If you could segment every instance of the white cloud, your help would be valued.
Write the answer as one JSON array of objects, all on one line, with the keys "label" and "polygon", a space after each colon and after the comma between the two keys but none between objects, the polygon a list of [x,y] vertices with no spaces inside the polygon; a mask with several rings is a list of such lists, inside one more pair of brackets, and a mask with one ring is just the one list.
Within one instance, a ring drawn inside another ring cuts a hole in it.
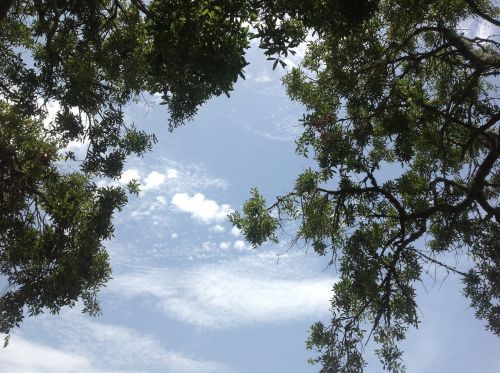
[{"label": "white cloud", "polygon": [[206,241],[202,243],[201,247],[202,251],[208,252],[212,252],[216,248],[216,244],[214,242],[208,241]]},{"label": "white cloud", "polygon": [[[175,193],[182,192],[194,193],[195,192],[213,188],[220,189],[225,189],[227,185],[226,181],[208,174],[206,169],[200,165],[180,163],[164,157],[150,159],[147,165],[145,161],[130,162],[134,166],[125,172],[125,177],[127,171],[134,170],[129,176],[141,176],[141,189],[149,191],[158,190],[163,194],[169,197]],[[165,165],[161,168],[151,169],[148,164]],[[146,195],[142,195],[142,202]]]},{"label": "white cloud", "polygon": [[[191,324],[210,328],[231,327],[253,323],[272,323],[308,319],[314,320],[328,313],[333,278],[309,278],[296,271],[288,271],[285,267],[276,265],[275,257],[260,258],[253,256],[248,261],[243,259],[220,264],[200,265],[185,270],[149,269],[128,274],[116,275],[107,289],[123,296],[134,297],[148,295],[156,299],[156,303],[166,316]],[[220,248],[228,247],[228,243],[219,243]]]},{"label": "white cloud", "polygon": [[232,227],[230,234],[236,237],[237,237],[241,234],[241,230],[236,227]]},{"label": "white cloud", "polygon": [[142,178],[141,177],[138,170],[136,169],[126,169],[128,170],[124,171],[119,180],[120,183],[124,185],[128,184],[130,181],[134,179],[138,181]]},{"label": "white cloud", "polygon": [[0,352],[0,371],[17,373],[60,372],[68,373],[77,372],[101,373],[110,372],[155,372],[186,373],[211,372],[215,373],[227,371],[226,367],[216,362],[199,360],[178,352],[166,349],[161,342],[151,336],[137,332],[129,328],[108,324],[93,322],[75,310],[70,310],[57,317],[43,316],[31,323],[32,329],[39,334],[45,332],[56,339],[58,348],[37,342],[33,342],[14,336],[6,349]]},{"label": "white cloud", "polygon": [[256,76],[253,80],[257,81],[255,82],[264,83],[269,82],[272,80],[267,70],[264,70]]},{"label": "white cloud", "polygon": [[266,92],[260,94],[266,96],[266,102],[259,102],[260,107],[258,116],[259,120],[241,120],[241,125],[246,128],[249,132],[275,141],[286,142],[295,140],[302,132],[303,128],[298,121],[304,109],[299,103],[290,101],[283,90],[282,86],[277,83],[275,84],[270,84],[270,88],[265,90]]},{"label": "white cloud", "polygon": [[216,233],[220,233],[225,231],[225,228],[221,225],[217,224],[215,225],[210,227],[209,230],[210,231]]},{"label": "white cloud", "polygon": [[220,242],[219,247],[220,249],[225,250],[229,249],[231,245],[231,243],[226,241],[222,241],[224,242]]},{"label": "white cloud", "polygon": [[178,178],[179,175],[177,170],[172,168],[168,168],[170,169],[167,169],[166,176],[168,179]]},{"label": "white cloud", "polygon": [[191,197],[186,193],[177,193],[172,197],[171,202],[175,207],[181,211],[186,212],[191,214],[192,218],[199,220],[207,224],[215,222],[221,222],[226,220],[227,216],[232,210],[229,204],[225,204],[219,205],[216,201],[208,199],[201,193],[196,193]]},{"label": "white cloud", "polygon": [[[308,47],[308,43],[306,42],[299,44],[294,50],[296,53],[294,57],[297,61],[298,61],[302,60],[304,57]],[[313,41],[315,39],[312,37],[312,33],[309,33],[306,39],[309,43],[309,41]]]},{"label": "white cloud", "polygon": [[156,196],[156,201],[161,205],[166,205],[167,203],[167,201],[165,197],[161,195],[160,196]]},{"label": "white cloud", "polygon": [[66,148],[62,149],[62,152],[65,152],[70,151],[74,153],[77,159],[78,158],[83,158],[90,143],[89,141],[70,141],[66,147]]},{"label": "white cloud", "polygon": [[163,164],[167,167],[161,172],[169,181],[166,189],[164,185],[163,188],[172,193],[179,192],[193,192],[210,188],[225,189],[227,185],[226,181],[209,174],[203,166],[195,164],[187,164],[174,161],[168,158],[163,157],[161,158],[156,158],[151,161],[151,164]]},{"label": "white cloud", "polygon": [[[46,129],[48,129],[51,127],[51,123],[55,120],[56,116],[56,115],[61,108],[61,107],[58,101],[53,100],[49,100],[48,102],[47,100],[45,107],[46,111],[46,115],[43,121],[43,124]],[[44,103],[42,99],[38,99],[38,105],[42,105]]]},{"label": "white cloud", "polygon": [[91,363],[88,358],[76,353],[70,353],[58,350],[54,348],[40,344],[30,342],[19,337],[14,337],[8,347],[0,351],[0,371],[15,373],[32,373],[37,372],[42,373],[63,372],[67,373],[72,372],[87,372],[91,371]]},{"label": "white cloud", "polygon": [[238,250],[241,251],[245,250],[247,247],[246,243],[245,242],[241,240],[238,240],[234,242],[233,247]]},{"label": "white cloud", "polygon": [[175,233],[175,232],[171,234],[171,238],[173,239],[177,239],[178,237],[178,233]]},{"label": "white cloud", "polygon": [[146,190],[159,188],[165,181],[166,180],[166,176],[156,171],[152,171],[144,178],[144,182],[141,189]]},{"label": "white cloud", "polygon": [[[117,181],[106,179],[97,180],[99,186],[124,185],[134,178],[140,182],[141,193],[139,198],[132,197],[123,212],[117,216],[117,226],[127,221],[135,221],[147,219],[153,225],[168,226],[172,225],[171,212],[172,206],[169,202],[174,194],[182,192],[193,193],[213,188],[224,189],[227,185],[225,181],[207,174],[206,170],[197,165],[188,165],[173,161],[167,158],[153,159],[150,164],[163,164],[162,168],[150,169],[143,161],[131,162],[132,166],[127,169],[121,179]],[[218,223],[217,218],[210,223]]]}]

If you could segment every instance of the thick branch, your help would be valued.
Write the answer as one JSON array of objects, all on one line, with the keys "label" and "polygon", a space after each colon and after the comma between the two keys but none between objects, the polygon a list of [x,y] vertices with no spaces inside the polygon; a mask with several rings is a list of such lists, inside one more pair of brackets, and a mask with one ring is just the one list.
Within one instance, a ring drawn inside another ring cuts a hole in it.
[{"label": "thick branch", "polygon": [[450,29],[443,26],[439,26],[435,28],[449,43],[453,45],[460,54],[472,63],[477,66],[492,66],[497,67],[500,63],[500,55],[493,53],[484,54],[482,55],[487,58],[482,58],[475,53],[464,41],[464,38],[458,35],[455,31]]},{"label": "thick branch", "polygon": [[475,14],[491,23],[497,26],[500,26],[500,21],[494,18],[482,11],[474,0],[464,0],[472,11]]}]

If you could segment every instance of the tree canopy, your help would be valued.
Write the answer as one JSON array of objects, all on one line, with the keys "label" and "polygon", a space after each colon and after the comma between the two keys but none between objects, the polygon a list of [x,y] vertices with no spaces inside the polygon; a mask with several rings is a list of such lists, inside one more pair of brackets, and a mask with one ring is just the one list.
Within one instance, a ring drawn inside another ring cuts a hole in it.
[{"label": "tree canopy", "polygon": [[[380,346],[377,352],[385,368],[395,371],[403,370],[399,345],[409,327],[418,325],[414,285],[424,277],[427,263],[438,265],[463,277],[465,295],[492,332],[500,334],[499,161],[500,133],[496,75],[500,68],[499,43],[494,37],[467,33],[467,23],[480,22],[498,28],[499,9],[487,0],[359,0],[353,1],[181,0],[33,0],[29,1],[7,0],[0,4],[0,178],[2,207],[0,211],[0,271],[7,284],[0,296],[0,332],[7,333],[25,317],[47,309],[55,313],[83,298],[88,314],[99,312],[96,294],[111,274],[103,241],[113,235],[112,215],[128,201],[126,188],[96,186],[95,177],[119,178],[128,155],[141,155],[153,147],[156,138],[124,120],[123,108],[146,93],[159,95],[168,112],[170,130],[194,117],[198,107],[212,97],[230,93],[237,78],[244,78],[245,52],[255,37],[274,66],[284,65],[283,59],[304,41],[308,51],[299,68],[291,69],[283,80],[290,98],[304,104],[303,133],[297,142],[297,153],[315,158],[318,166],[299,175],[291,192],[268,204],[256,189],[241,213],[230,217],[254,246],[278,239],[277,229],[289,218],[297,222],[296,240],[304,240],[319,255],[328,255],[339,268],[339,281],[333,285],[332,316],[330,324],[313,324],[307,346],[318,351],[322,372],[360,372],[365,364],[361,348],[370,337]],[[454,253],[468,257],[473,265],[466,269],[450,266],[445,258]],[[84,159],[78,160],[66,147],[72,140],[89,144]],[[47,104],[57,102],[59,111],[47,125]],[[77,169],[67,173],[63,161],[77,161]],[[138,184],[130,182],[128,192],[137,193]]]},{"label": "tree canopy", "polygon": [[[267,55],[278,63],[280,56],[303,40],[305,30],[301,23],[288,19],[288,4],[251,0],[225,1],[203,0],[190,1],[170,0],[56,0],[5,0],[0,3],[0,181],[1,188],[0,231],[0,270],[3,289],[0,295],[0,333],[8,333],[28,315],[35,315],[47,309],[54,313],[83,297],[86,311],[92,315],[99,311],[96,294],[110,276],[109,263],[102,242],[113,235],[112,215],[127,202],[127,192],[138,193],[138,185],[134,180],[126,187],[99,187],[94,181],[100,177],[119,179],[128,155],[142,155],[156,143],[155,136],[139,130],[124,118],[123,108],[129,103],[139,101],[143,93],[160,96],[168,112],[168,125],[172,129],[190,120],[202,104],[214,96],[229,94],[238,78],[244,77],[245,53],[252,37],[259,37]],[[87,148],[83,160],[67,149],[69,144],[75,141],[86,144]],[[57,105],[59,109],[53,119],[48,117],[48,105]]]},{"label": "tree canopy", "polygon": [[[339,279],[333,286],[330,324],[316,323],[311,329],[307,346],[318,351],[322,372],[361,372],[365,364],[363,348],[370,338],[378,345],[376,352],[386,370],[403,371],[402,352],[398,346],[409,328],[419,325],[415,284],[424,279],[429,264],[440,266],[462,278],[465,294],[474,308],[476,317],[485,320],[487,328],[500,335],[500,201],[500,118],[497,76],[500,70],[500,42],[492,35],[498,32],[500,9],[487,1],[429,1],[384,0],[361,2],[366,12],[349,24],[345,14],[332,12],[314,22],[305,57],[300,67],[292,69],[283,80],[290,98],[304,104],[303,133],[297,142],[297,152],[316,161],[317,167],[306,170],[298,176],[292,190],[269,205],[256,189],[244,206],[242,214],[234,213],[230,218],[244,233],[247,240],[256,247],[267,241],[277,241],[277,229],[292,219],[297,225],[295,240],[309,244],[318,255],[330,257],[330,264],[337,266]],[[477,35],[467,29],[475,22],[492,27],[491,35]],[[458,266],[449,263],[450,256],[464,258]]]}]

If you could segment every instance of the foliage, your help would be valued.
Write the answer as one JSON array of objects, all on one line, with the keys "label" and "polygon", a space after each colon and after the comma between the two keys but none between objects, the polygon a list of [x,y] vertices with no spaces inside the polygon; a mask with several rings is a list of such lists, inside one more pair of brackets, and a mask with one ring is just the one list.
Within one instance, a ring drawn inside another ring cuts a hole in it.
[{"label": "foliage", "polygon": [[[47,309],[56,314],[63,305],[74,305],[78,298],[84,299],[85,313],[94,314],[99,312],[95,294],[110,276],[109,262],[102,242],[112,236],[111,216],[127,202],[126,187],[97,188],[93,180],[97,177],[119,179],[128,155],[141,155],[152,148],[157,139],[124,120],[124,105],[140,100],[143,92],[159,96],[168,109],[170,130],[189,120],[200,105],[214,95],[229,94],[237,77],[244,77],[243,70],[247,63],[244,57],[251,35],[243,22],[254,17],[247,1],[197,1],[157,0],[146,2],[135,0],[18,1],[6,0],[0,5],[0,178],[1,182],[0,267],[5,287],[0,296],[0,332],[7,333],[21,322],[25,314],[34,315]],[[66,148],[73,141],[88,143],[87,152],[81,160]],[[60,106],[54,118],[47,118],[48,104]],[[63,160],[69,160],[73,169],[79,165],[79,170],[68,173]],[[127,191],[138,194],[138,183],[130,182]]]},{"label": "foliage", "polygon": [[126,201],[126,195],[122,189],[113,187],[99,188],[89,182],[83,174],[74,172],[61,174],[54,164],[59,157],[55,143],[43,137],[43,126],[41,122],[28,117],[6,103],[0,103],[0,184],[2,207],[0,211],[0,273],[8,279],[0,298],[0,332],[7,333],[21,322],[25,311],[30,315],[36,315],[46,308],[56,314],[62,306],[75,304],[78,298],[83,298],[85,312],[96,315],[99,311],[96,295],[99,289],[110,277],[108,256],[100,241],[112,237],[113,230],[111,219],[114,210],[123,206]]},{"label": "foliage", "polygon": [[[5,0],[0,3],[0,63],[1,147],[2,212],[0,265],[6,286],[0,297],[0,332],[7,333],[22,320],[26,310],[28,315],[42,312],[45,307],[56,313],[63,305],[72,305],[80,296],[87,300],[86,312],[93,314],[97,311],[94,294],[110,275],[102,241],[112,236],[111,215],[126,203],[126,188],[98,188],[93,184],[96,177],[119,179],[128,156],[134,154],[140,156],[152,148],[157,139],[125,121],[123,109],[128,103],[139,101],[144,92],[159,98],[168,111],[170,129],[189,121],[201,105],[213,96],[229,94],[238,78],[244,78],[245,54],[251,38],[258,37],[268,56],[287,54],[289,49],[304,40],[306,30],[300,23],[289,20],[289,7],[299,5],[255,0],[219,1],[139,0]],[[66,148],[74,141],[88,144],[83,160],[78,158]],[[48,105],[60,106],[54,118],[48,118]],[[72,161],[71,167],[80,169],[69,174],[62,163],[66,160]],[[138,183],[130,182],[127,191],[138,194]],[[274,227],[270,221],[262,226],[266,235]],[[250,25],[260,32],[250,33]]]},{"label": "foliage", "polygon": [[195,114],[197,107],[213,95],[229,94],[239,75],[244,77],[243,69],[247,64],[244,54],[249,45],[248,28],[241,25],[248,17],[245,10],[245,1],[231,1],[223,5],[218,2],[205,0],[193,2],[177,0],[153,1],[148,11],[152,15],[146,22],[146,30],[152,39],[151,49],[147,56],[152,68],[151,90],[164,93],[163,97],[170,109],[171,121],[175,126]]},{"label": "foliage", "polygon": [[[466,296],[494,333],[500,334],[500,252],[496,239],[499,235],[499,113],[495,79],[500,66],[499,45],[493,38],[467,36],[462,29],[472,18],[499,27],[498,8],[486,0],[419,1],[397,0],[314,1],[224,0],[89,0],[4,0],[0,5],[0,180],[1,184],[0,267],[7,283],[0,300],[0,331],[7,333],[22,321],[25,311],[34,315],[48,308],[52,313],[82,297],[90,314],[98,312],[95,294],[111,273],[102,241],[112,236],[111,216],[127,202],[124,188],[97,188],[92,181],[96,177],[120,178],[127,157],[150,150],[156,139],[124,121],[123,106],[140,99],[142,92],[160,96],[169,113],[170,130],[188,121],[202,104],[215,95],[229,94],[238,77],[244,77],[245,51],[254,37],[275,67],[300,44],[308,40],[308,50],[300,69],[293,69],[283,78],[290,98],[305,105],[304,132],[297,143],[297,153],[314,156],[319,167],[299,175],[292,191],[266,209],[264,198],[255,189],[240,216],[237,212],[230,217],[254,246],[277,239],[275,232],[283,218],[298,220],[297,238],[311,244],[319,255],[330,254],[339,267],[340,281],[334,285],[331,323],[312,326],[308,347],[318,349],[323,372],[359,372],[364,366],[362,346],[372,335],[380,347],[377,352],[387,370],[402,371],[398,345],[408,328],[417,324],[414,283],[421,280],[426,263],[437,264],[463,277]],[[59,162],[76,157],[64,148],[72,141],[87,141],[88,149],[78,171],[65,173]],[[475,264],[465,272],[444,263],[450,253],[465,254]],[[41,125],[47,114],[47,104],[55,102],[61,107],[49,127]],[[128,190],[137,194],[139,186],[132,182]]]},{"label": "foliage", "polygon": [[243,206],[243,213],[246,219],[242,219],[241,215],[237,212],[231,213],[230,218],[235,224],[237,228],[243,231],[247,240],[252,242],[255,247],[269,240],[277,243],[277,238],[274,234],[278,223],[277,219],[271,216],[265,206],[265,199],[260,195],[256,189],[251,190],[252,198]]},{"label": "foliage", "polygon": [[[500,249],[498,245],[500,214],[500,136],[497,76],[500,69],[499,43],[493,37],[469,36],[465,28],[469,21],[478,20],[498,27],[500,23],[496,18],[500,10],[488,1],[429,1],[381,0],[356,3],[365,7],[357,19],[340,10],[344,1],[335,2],[325,13],[313,7],[324,6],[324,2],[313,2],[306,12],[299,10],[301,25],[315,35],[308,43],[308,50],[300,68],[294,68],[283,79],[290,98],[303,104],[307,111],[303,118],[304,132],[297,142],[297,152],[306,156],[311,154],[317,162],[317,170],[307,170],[299,175],[292,191],[265,209],[261,195],[255,190],[243,208],[244,215],[233,214],[230,220],[244,232],[249,243],[259,245],[267,239],[275,241],[275,230],[252,229],[274,216],[273,227],[291,218],[297,220],[296,240],[304,240],[319,255],[331,255],[331,262],[338,265],[339,281],[333,285],[331,324],[316,323],[311,330],[308,347],[318,350],[322,372],[361,372],[364,366],[363,347],[371,337],[378,346],[376,352],[386,370],[404,371],[399,345],[409,327],[418,325],[415,283],[422,280],[430,262],[463,278],[465,295],[493,333],[500,334]],[[450,255],[467,257],[461,268],[446,264]],[[259,206],[259,213],[254,215],[252,206]]]}]

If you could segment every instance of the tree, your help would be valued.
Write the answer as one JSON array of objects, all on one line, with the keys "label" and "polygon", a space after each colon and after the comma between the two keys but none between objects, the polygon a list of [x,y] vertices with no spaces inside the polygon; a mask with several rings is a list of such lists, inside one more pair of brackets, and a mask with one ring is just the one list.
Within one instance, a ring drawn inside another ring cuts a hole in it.
[{"label": "tree", "polygon": [[2,102],[0,108],[0,188],[2,192],[2,208],[0,212],[0,271],[8,280],[1,297],[0,306],[0,331],[7,332],[22,321],[24,306],[30,315],[38,314],[44,307],[56,314],[62,305],[73,305],[80,296],[83,300],[85,313],[96,314],[99,310],[96,295],[99,288],[109,279],[110,271],[107,254],[100,242],[112,236],[111,218],[114,209],[122,207],[127,200],[124,191],[114,187],[98,188],[89,182],[83,174],[74,172],[61,174],[53,163],[57,156],[56,143],[43,137],[43,124],[18,112],[14,107]]},{"label": "tree", "polygon": [[[314,324],[308,345],[319,350],[323,372],[359,372],[365,364],[359,348],[371,335],[380,346],[378,353],[386,369],[401,370],[399,343],[408,328],[417,324],[414,283],[422,278],[425,263],[434,263],[463,277],[466,295],[493,333],[500,333],[500,252],[496,239],[499,235],[499,115],[495,78],[500,65],[499,44],[494,38],[468,36],[461,31],[465,22],[475,18],[498,28],[498,8],[485,0],[420,1],[398,0],[313,1],[225,0],[89,0],[6,0],[0,4],[0,176],[2,203],[0,230],[0,267],[7,284],[0,297],[0,332],[7,333],[22,321],[25,309],[31,316],[47,308],[55,313],[83,297],[88,314],[98,312],[95,293],[111,274],[102,241],[112,236],[112,214],[126,203],[127,195],[123,188],[99,188],[94,183],[95,177],[119,178],[128,155],[141,155],[152,147],[156,139],[124,121],[123,106],[139,99],[142,92],[160,95],[168,110],[171,129],[191,119],[198,107],[213,96],[230,93],[238,77],[244,77],[245,54],[250,38],[257,38],[274,67],[312,34],[303,64],[283,78],[290,97],[306,105],[303,134],[297,143],[299,154],[313,154],[319,166],[300,174],[292,191],[268,207],[257,190],[243,208],[244,215],[234,214],[231,219],[254,245],[277,239],[276,232],[284,217],[298,220],[297,240],[305,240],[320,255],[330,254],[339,265],[340,281],[334,285],[331,325]],[[79,171],[68,173],[62,165],[63,160],[78,161],[65,148],[70,141],[86,141],[89,145],[84,159],[79,162]],[[475,265],[467,270],[451,267],[442,258],[451,253],[459,253],[462,246]],[[46,105],[54,100],[61,108],[48,127],[43,123],[47,116]],[[399,167],[400,175],[390,178],[383,173],[391,165]],[[138,185],[132,181],[128,191],[137,192]],[[363,330],[368,323],[372,325],[370,333]],[[429,243],[420,249],[422,237]]]},{"label": "tree", "polygon": [[[321,372],[361,372],[365,364],[362,351],[366,342],[372,338],[378,346],[376,352],[386,370],[403,372],[402,351],[397,347],[408,329],[419,324],[414,283],[422,280],[430,263],[462,277],[465,295],[475,309],[477,318],[485,320],[488,330],[500,335],[500,205],[500,117],[497,76],[500,70],[500,44],[494,36],[468,35],[467,22],[478,21],[493,27],[500,27],[498,16],[500,9],[488,1],[463,0],[443,1],[380,0],[355,2],[354,6],[344,1],[308,4],[309,13],[300,8],[295,19],[313,34],[301,67],[292,69],[283,80],[290,98],[303,104],[307,110],[303,118],[304,132],[297,142],[297,153],[315,158],[318,167],[306,170],[298,176],[291,192],[278,198],[270,206],[256,189],[243,207],[243,213],[234,213],[229,217],[254,246],[278,239],[276,230],[291,219],[297,222],[295,241],[302,241],[311,246],[318,255],[331,257],[330,263],[338,266],[339,281],[333,285],[332,316],[328,325],[318,322],[311,329],[307,346],[320,352],[316,361],[322,365]],[[449,255],[468,258],[468,269],[448,264]],[[345,11],[359,5],[363,11]]]},{"label": "tree", "polygon": [[[93,182],[100,177],[119,179],[128,155],[141,155],[151,149],[156,140],[154,136],[138,130],[124,119],[123,106],[140,99],[143,92],[160,96],[168,110],[170,130],[192,119],[200,105],[213,96],[230,93],[237,78],[244,77],[245,53],[251,37],[259,37],[268,56],[278,54],[275,65],[280,61],[279,56],[300,43],[305,36],[302,24],[288,19],[286,4],[253,0],[219,1],[143,0],[3,0],[0,5],[0,168],[1,202],[0,219],[0,272],[5,286],[0,294],[0,333],[8,333],[28,315],[35,315],[48,308],[53,314],[83,298],[86,312],[92,314],[99,312],[96,294],[110,276],[109,263],[102,242],[113,235],[112,215],[127,202],[127,192],[138,193],[138,184],[133,181],[126,187],[100,188]],[[78,159],[66,146],[73,141],[86,142],[88,146],[84,159]],[[54,118],[47,118],[47,105],[56,103],[60,108]],[[250,24],[259,30],[257,35],[249,31]]]},{"label": "tree", "polygon": [[[247,63],[244,58],[250,35],[244,21],[253,17],[246,9],[246,1],[200,1],[158,0],[145,3],[140,0],[88,0],[29,1],[7,0],[0,5],[0,185],[2,205],[0,211],[0,272],[5,286],[0,296],[0,333],[8,333],[27,315],[35,315],[47,309],[56,314],[64,306],[72,306],[83,297],[85,313],[96,314],[99,310],[96,294],[110,276],[108,258],[102,242],[113,235],[112,214],[127,202],[126,187],[98,187],[94,182],[96,177],[119,178],[127,157],[132,154],[143,155],[157,140],[124,120],[123,108],[127,103],[139,100],[142,92],[160,95],[169,112],[169,124],[171,129],[190,119],[200,105],[214,95],[228,94]],[[89,143],[84,160],[77,160],[74,154],[65,149],[71,140]],[[47,118],[47,104],[56,103],[60,107],[54,119]],[[130,182],[128,192],[138,193],[138,183]],[[71,162],[71,168],[64,165],[65,160]]]}]

